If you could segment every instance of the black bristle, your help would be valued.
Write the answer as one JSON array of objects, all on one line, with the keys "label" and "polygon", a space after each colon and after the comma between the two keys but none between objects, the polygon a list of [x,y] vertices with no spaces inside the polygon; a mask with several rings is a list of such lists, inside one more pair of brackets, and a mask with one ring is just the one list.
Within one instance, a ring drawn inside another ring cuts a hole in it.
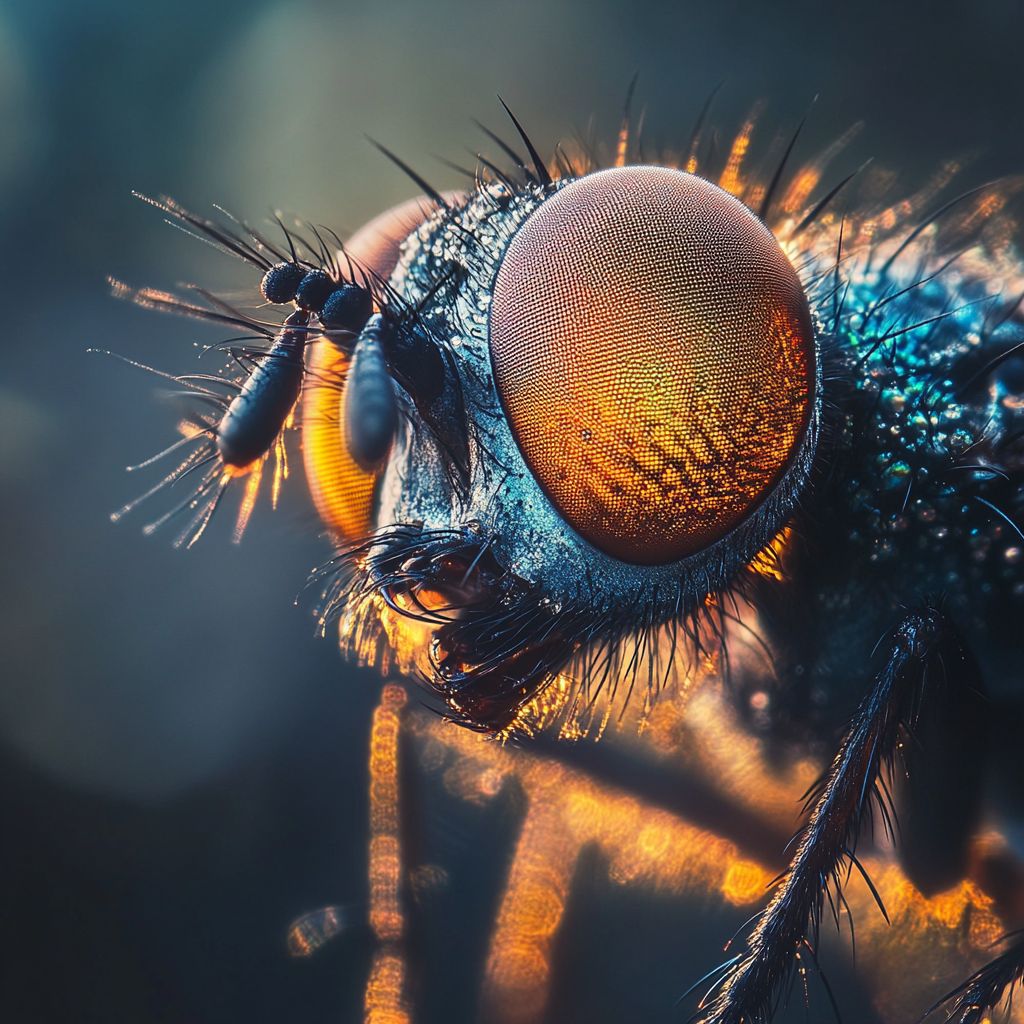
[{"label": "black bristle", "polygon": [[486,158],[482,154],[474,153],[476,157],[481,164],[492,172],[497,178],[497,179],[510,188],[514,188],[512,181],[508,177],[498,166]]},{"label": "black bristle", "polygon": [[956,1020],[957,1024],[978,1024],[991,1019],[991,1013],[1015,986],[1019,985],[1024,974],[1024,936],[1019,930],[1003,937],[1000,941],[1013,940],[1008,949],[975,973],[962,984],[933,1005],[922,1017],[922,1021],[944,1004],[950,1003],[945,1020]]},{"label": "black bristle", "polygon": [[461,175],[470,179],[475,183],[478,181],[478,174],[474,171],[461,165],[442,157],[434,155],[436,159],[444,165],[455,171]]},{"label": "black bristle", "polygon": [[255,234],[248,239],[238,235],[228,228],[191,213],[166,196],[156,200],[137,192],[132,192],[136,197],[160,210],[174,218],[170,223],[216,248],[233,255],[264,271],[271,267],[271,262],[261,250],[262,242]]},{"label": "black bristle", "polygon": [[509,156],[530,182],[537,182],[536,176],[533,173],[526,165],[522,158],[505,142],[497,135],[478,121],[474,120],[474,124],[490,138]]},{"label": "black bristle", "polygon": [[951,209],[972,196],[989,188],[995,183],[989,182],[963,193],[945,204],[939,209],[928,217],[912,231],[908,235],[895,251],[887,260],[878,273],[880,277],[885,277],[895,261],[905,250],[923,231]]},{"label": "black bristle", "polygon": [[508,106],[499,95],[499,100],[516,128],[529,153],[537,179],[541,186],[547,187],[553,183],[546,167],[528,136]]},{"label": "black bristle", "polygon": [[445,209],[449,209],[449,205],[438,190],[432,186],[403,161],[381,144],[369,136],[366,136],[369,142],[379,150],[419,186],[428,197],[432,199]]},{"label": "black bristle", "polygon": [[763,220],[766,219],[773,198],[784,170],[798,138],[807,119],[806,114],[798,125],[786,149],[766,191],[757,215]]},{"label": "black bristle", "polygon": [[797,226],[794,233],[800,233],[812,224],[821,214],[835,196],[870,163],[870,158],[856,170],[843,179],[826,194],[812,209]]},{"label": "black bristle", "polygon": [[704,104],[692,131],[688,151],[688,162],[694,160],[701,140],[704,125],[708,114],[715,98],[727,80],[723,78],[711,92]]},{"label": "black bristle", "polygon": [[624,163],[627,155],[628,145],[631,126],[632,106],[634,95],[640,73],[638,69],[634,74],[628,87],[624,104],[619,136],[619,150],[617,156],[619,163]]}]

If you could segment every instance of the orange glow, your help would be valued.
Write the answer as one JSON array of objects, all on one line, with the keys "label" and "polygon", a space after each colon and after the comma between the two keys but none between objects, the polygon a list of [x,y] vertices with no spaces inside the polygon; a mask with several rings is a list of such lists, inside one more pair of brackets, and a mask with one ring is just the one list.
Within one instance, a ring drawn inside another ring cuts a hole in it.
[{"label": "orange glow", "polygon": [[[600,688],[583,686],[578,680],[585,677],[586,665],[595,655],[592,651],[584,652],[519,710],[506,729],[496,734],[499,740],[542,734],[557,735],[561,740],[599,739],[614,721],[614,730],[623,735],[640,734],[666,720],[666,716],[681,713],[696,683],[717,666],[714,653],[705,653],[694,659],[693,649],[682,643],[671,627],[665,626],[646,634],[626,638],[610,658],[607,679]],[[700,626],[707,651],[715,650],[716,638],[710,630],[705,634]],[[395,621],[400,644],[412,644],[400,621]],[[413,634],[423,625],[415,622]],[[658,737],[647,737],[656,746]]]},{"label": "orange glow", "polygon": [[693,891],[718,894],[723,903],[746,907],[764,899],[771,873],[745,856],[731,843],[608,785],[597,783],[580,771],[519,748],[505,747],[427,715],[411,715],[411,726],[422,741],[420,763],[427,772],[442,770],[445,788],[454,795],[477,804],[493,798],[508,777],[515,776],[530,802],[493,932],[482,993],[481,1018],[499,1024],[530,1024],[543,1019],[550,982],[551,956],[580,851],[596,843],[609,863],[609,883],[625,886],[637,885],[678,895]]},{"label": "orange glow", "polygon": [[722,893],[726,900],[734,905],[741,906],[757,901],[766,894],[773,877],[758,864],[752,861],[735,860],[729,866],[721,886]]},{"label": "orange glow", "polygon": [[823,173],[831,162],[853,139],[863,127],[863,122],[857,122],[826,149],[817,159],[800,169],[782,197],[779,205],[783,214],[791,216],[803,212],[813,191],[818,184]]},{"label": "orange glow", "polygon": [[178,422],[176,430],[184,437],[193,437],[197,436],[204,431],[197,423],[184,419]]},{"label": "orange glow", "polygon": [[364,1005],[364,1024],[408,1024],[410,1016],[401,1001],[400,994],[403,988],[406,969],[404,960],[401,956],[382,948],[375,953],[367,986]]},{"label": "orange glow", "polygon": [[534,476],[570,525],[603,552],[635,564],[665,564],[702,550],[736,528],[777,484],[807,427],[814,383],[814,342],[807,302],[793,268],[768,230],[742,205],[705,180],[665,168],[633,167],[601,172],[573,183],[546,201],[516,234],[498,272],[491,312],[490,347],[495,382],[515,438]]},{"label": "orange glow", "polygon": [[727,162],[718,183],[721,188],[732,195],[739,197],[744,190],[744,184],[740,177],[740,169],[750,143],[750,138],[758,118],[764,106],[763,102],[758,102],[733,142]]},{"label": "orange glow", "polygon": [[620,168],[626,165],[629,134],[629,128],[628,121],[625,121],[620,130],[617,142],[617,148],[614,166]]},{"label": "orange glow", "polygon": [[[403,615],[393,610],[378,596],[371,597],[373,612],[365,616],[355,611],[352,618],[361,622],[377,620],[384,629],[387,640],[387,650],[381,651],[377,642],[376,631],[370,628],[364,636],[355,638],[356,642],[352,648],[362,665],[375,665],[379,659],[383,660],[382,670],[385,674],[392,667],[405,675],[415,675],[418,671],[427,674],[432,671],[429,658],[433,629],[430,623]],[[352,640],[345,619],[339,624],[343,645]]]},{"label": "orange glow", "polygon": [[786,578],[783,567],[783,561],[787,546],[791,539],[792,533],[791,528],[787,526],[760,552],[754,557],[749,566],[750,570],[760,575],[775,579],[781,582]]},{"label": "orange glow", "polygon": [[[956,161],[947,161],[941,167],[917,193],[884,210],[871,221],[866,221],[861,227],[860,236],[855,240],[859,243],[868,242],[872,234],[879,227],[888,230],[930,205],[962,168]],[[891,248],[895,249],[902,239],[891,241]],[[880,254],[884,256],[884,248]]]},{"label": "orange glow", "polygon": [[562,828],[562,801],[547,799],[556,795],[546,790],[531,796],[530,808],[520,837],[487,962],[485,984],[482,998],[484,1018],[497,1024],[524,1024],[540,1019],[547,997],[552,943],[559,926],[579,850],[579,842]]},{"label": "orange glow", "polygon": [[798,174],[786,194],[781,205],[784,212],[791,214],[798,212],[804,207],[811,193],[817,185],[821,175],[821,171],[816,165],[803,170]]},{"label": "orange glow", "polygon": [[692,139],[685,164],[681,162],[668,162],[667,165],[679,167],[687,172],[692,174],[696,173],[698,168],[697,151],[702,139],[702,134],[698,129]]},{"label": "orange glow", "polygon": [[[556,148],[556,152],[549,164],[548,171],[553,180],[558,180],[566,176],[565,165],[573,170],[575,176],[587,174],[597,169],[594,163],[594,158],[591,152],[581,140],[572,137],[559,142]],[[558,159],[559,151],[562,159]]]},{"label": "orange glow", "polygon": [[248,478],[239,511],[234,533],[234,542],[239,542],[247,525],[257,498],[261,481],[264,458],[259,458],[248,467]]},{"label": "orange glow", "polygon": [[228,464],[224,464],[221,468],[221,482],[226,483],[234,479],[239,479],[251,474],[255,462],[243,467],[240,467]]},{"label": "orange glow", "polygon": [[271,495],[272,507],[276,510],[283,481],[288,478],[289,470],[287,455],[287,448],[284,442],[284,431],[290,429],[294,423],[294,408],[283,425],[282,432],[278,437],[274,445],[275,467]]},{"label": "orange glow", "polygon": [[370,771],[370,820],[371,828],[370,851],[370,914],[371,926],[379,940],[394,941],[402,936],[403,920],[399,894],[401,873],[398,834],[398,774],[397,757],[400,711],[407,699],[404,688],[394,685],[384,687],[380,706],[375,710],[371,738]]},{"label": "orange glow", "polygon": [[[785,765],[767,766],[761,741],[747,731],[737,719],[721,683],[709,680],[693,694],[683,715],[678,716],[672,749],[674,757],[713,784],[731,804],[753,811],[791,834],[800,822],[801,795],[816,781],[824,765],[811,759],[797,760]],[[730,654],[739,659],[744,656],[742,641],[747,626],[738,626],[730,643]]]},{"label": "orange glow", "polygon": [[398,746],[402,709],[408,700],[405,690],[399,685],[385,685],[380,704],[374,713],[370,749],[370,839],[369,850],[370,924],[378,943],[365,996],[365,1024],[401,1024],[409,1019],[403,1000],[406,969],[401,940],[404,934],[404,918],[401,901],[402,875],[403,870],[399,838],[399,803]]},{"label": "orange glow", "polygon": [[[222,465],[221,486],[225,486],[233,480],[246,478],[246,481],[233,534],[233,543],[240,543],[258,497],[264,465],[270,453],[267,453],[245,466],[237,466],[226,464]],[[274,443],[274,451],[278,453],[278,467],[283,456],[284,448],[283,437],[279,436]],[[276,496],[273,504],[276,509]]]},{"label": "orange glow", "polygon": [[[752,910],[768,901],[768,885],[777,873],[735,843],[559,761],[531,753],[528,747],[505,746],[417,710],[404,720],[415,739],[420,770],[438,780],[451,795],[482,807],[514,779],[528,804],[490,940],[477,1019],[494,1024],[538,1024],[547,1019],[554,954],[581,851],[596,846],[608,868],[607,885],[637,887],[674,896],[693,895]],[[866,848],[859,857],[883,899],[893,926],[888,926],[856,870],[845,880],[844,891],[856,921],[858,975],[864,979],[881,1019],[891,1024],[915,1018],[950,986],[950,979],[963,978],[992,956],[991,943],[1007,930],[993,899],[972,879],[927,900],[907,880],[891,857]],[[712,783],[726,806],[744,807],[780,832],[779,850],[798,821],[801,796],[820,771],[821,765],[800,761],[785,769],[770,764],[759,740],[745,732],[732,713],[720,680],[707,678],[694,695],[665,700],[652,709],[644,735],[610,734],[601,743],[637,748],[666,761],[684,764]],[[404,692],[383,699],[374,723],[374,805],[392,809],[390,779],[397,779],[393,759]],[[405,970],[397,942],[378,952],[367,993],[367,1021],[373,997],[382,1021],[407,1021],[409,1011],[400,1000]],[[974,858],[979,862],[1005,854],[1005,843],[993,832],[977,842]],[[397,809],[376,819],[388,829],[397,824]],[[826,946],[838,942],[834,931],[825,928],[821,939]],[[391,848],[385,856],[398,864],[401,853]]]},{"label": "orange glow", "polygon": [[749,191],[744,197],[745,204],[753,210],[759,209],[767,193],[767,184],[763,182],[758,182],[751,186]]},{"label": "orange glow", "polygon": [[1003,209],[1010,197],[1010,189],[1004,191],[993,191],[982,197],[972,210],[968,212],[956,226],[957,230],[965,234],[969,234],[977,229],[986,221],[993,217]]},{"label": "orange glow", "polygon": [[370,843],[370,914],[371,926],[380,940],[396,940],[402,936],[403,926],[403,917],[398,897],[401,878],[401,866],[397,836],[374,836]]},{"label": "orange glow", "polygon": [[524,1023],[541,1019],[550,981],[550,954],[580,850],[595,842],[609,861],[609,880],[618,885],[643,885],[677,894],[696,889],[719,892],[727,902],[745,906],[762,898],[771,875],[751,862],[740,860],[736,846],[611,788],[594,783],[581,773],[541,758],[515,757],[516,775],[528,795],[530,807],[517,848],[492,940],[484,992],[484,1019]]},{"label": "orange glow", "polygon": [[951,987],[950,979],[965,978],[994,955],[992,946],[1008,929],[993,911],[993,901],[968,879],[948,891],[926,900],[905,878],[897,865],[874,855],[862,858],[862,863],[876,887],[889,915],[891,926],[886,923],[878,911],[872,896],[856,872],[844,890],[855,920],[858,969],[864,971],[869,980],[875,1006],[886,1021],[913,1020]]},{"label": "orange glow", "polygon": [[293,923],[289,929],[287,938],[289,953],[294,957],[308,957],[330,939],[345,929],[345,915],[342,908],[331,906],[305,914]]},{"label": "orange glow", "polygon": [[[535,735],[545,730],[562,718],[570,701],[574,696],[576,688],[572,680],[564,675],[560,675],[527,703],[521,707],[513,720],[499,738],[503,740],[514,736],[525,735]],[[563,719],[563,727],[558,734],[564,739],[579,727],[575,716],[569,715]]]}]

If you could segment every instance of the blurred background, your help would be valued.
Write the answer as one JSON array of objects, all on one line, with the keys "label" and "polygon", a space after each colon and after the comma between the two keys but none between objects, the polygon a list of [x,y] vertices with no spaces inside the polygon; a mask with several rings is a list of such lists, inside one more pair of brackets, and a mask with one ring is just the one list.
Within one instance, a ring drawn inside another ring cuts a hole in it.
[{"label": "blurred background", "polygon": [[[170,228],[130,193],[167,194],[207,216],[215,203],[257,224],[279,208],[347,235],[416,188],[364,140],[370,133],[443,189],[461,183],[436,157],[470,165],[484,141],[471,118],[508,133],[494,93],[508,101],[543,152],[593,119],[595,137],[611,140],[634,71],[649,144],[682,145],[709,91],[724,78],[715,120],[730,129],[763,97],[768,124],[791,128],[819,96],[799,146],[806,157],[861,119],[867,127],[834,168],[838,178],[872,155],[916,182],[946,157],[971,158],[965,185],[1024,170],[1024,106],[1019,71],[1024,9],[1012,0],[961,3],[554,0],[347,3],[324,0],[75,0],[0,0],[0,283],[4,312],[0,369],[0,1016],[6,1021],[255,1022],[358,1019],[367,959],[357,937],[344,937],[308,963],[288,960],[283,937],[290,920],[319,905],[365,903],[366,744],[379,679],[342,664],[332,639],[317,640],[308,598],[292,604],[310,570],[329,556],[297,467],[276,514],[262,500],[241,546],[230,544],[232,515],[222,515],[192,551],[172,550],[173,531],[142,537],[146,508],[114,527],[108,516],[158,479],[122,471],[170,443],[175,418],[145,374],[85,349],[106,348],[176,374],[200,370],[194,345],[219,341],[219,332],[111,300],[105,277],[168,289],[187,279],[226,294],[255,283],[245,267]],[[456,995],[437,1020],[464,1020]]]}]

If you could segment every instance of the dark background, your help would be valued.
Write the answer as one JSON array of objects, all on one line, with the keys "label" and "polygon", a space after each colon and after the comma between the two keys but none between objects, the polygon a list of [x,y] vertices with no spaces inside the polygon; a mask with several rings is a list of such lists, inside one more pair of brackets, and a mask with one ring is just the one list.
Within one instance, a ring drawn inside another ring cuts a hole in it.
[{"label": "dark background", "polygon": [[[170,533],[141,537],[145,511],[114,527],[107,515],[156,480],[122,471],[172,440],[173,412],[154,399],[151,379],[86,348],[108,348],[178,374],[194,368],[194,342],[216,342],[218,334],[109,299],[105,276],[161,287],[193,279],[226,293],[253,283],[245,268],[166,226],[130,192],[166,193],[206,214],[215,202],[255,222],[279,207],[347,234],[415,188],[364,141],[369,132],[445,188],[459,182],[433,155],[472,164],[465,148],[483,145],[472,116],[504,130],[495,91],[509,102],[545,152],[593,115],[597,137],[612,138],[628,81],[638,68],[648,144],[684,142],[707,93],[724,77],[716,120],[732,128],[759,97],[769,100],[766,122],[791,127],[819,95],[800,147],[806,157],[860,118],[868,127],[833,170],[845,174],[870,154],[916,182],[945,157],[973,157],[964,186],[1024,169],[1024,89],[1020,81],[1024,7],[1010,0],[973,3],[619,3],[583,0],[509,2],[261,2],[8,0],[0,4],[0,279],[3,311],[0,371],[0,1017],[5,1021],[253,1022],[357,1019],[368,954],[358,935],[345,936],[310,962],[290,962],[283,947],[287,922],[317,905],[365,901],[366,742],[379,681],[340,662],[333,641],[315,639],[309,601],[292,604],[309,571],[328,555],[298,472],[276,514],[262,500],[241,546],[230,545],[230,513],[190,552],[172,550]],[[471,1002],[455,995],[436,1019],[457,1021]],[[466,876],[497,870],[463,855]],[[664,924],[651,907],[648,932]]]}]

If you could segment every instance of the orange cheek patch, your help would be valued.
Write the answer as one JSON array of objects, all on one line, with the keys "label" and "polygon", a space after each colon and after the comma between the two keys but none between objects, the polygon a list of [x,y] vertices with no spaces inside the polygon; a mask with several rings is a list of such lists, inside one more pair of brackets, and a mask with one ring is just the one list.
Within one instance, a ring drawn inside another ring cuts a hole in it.
[{"label": "orange cheek patch", "polygon": [[307,358],[307,375],[303,393],[303,456],[312,496],[322,521],[344,539],[351,540],[364,536],[371,530],[374,492],[377,474],[364,472],[352,458],[344,441],[341,426],[344,422],[343,389],[350,359],[328,340],[322,339],[314,343]]},{"label": "orange cheek patch", "polygon": [[490,351],[496,386],[518,445],[530,469],[568,524],[599,550],[633,564],[666,564],[702,550],[728,534],[755,510],[786,472],[810,419],[815,381],[814,340],[808,304],[796,274],[769,230],[744,205],[704,179],[661,167],[628,167],[591,175],[569,185],[539,207],[514,237],[497,276],[490,317]]}]

